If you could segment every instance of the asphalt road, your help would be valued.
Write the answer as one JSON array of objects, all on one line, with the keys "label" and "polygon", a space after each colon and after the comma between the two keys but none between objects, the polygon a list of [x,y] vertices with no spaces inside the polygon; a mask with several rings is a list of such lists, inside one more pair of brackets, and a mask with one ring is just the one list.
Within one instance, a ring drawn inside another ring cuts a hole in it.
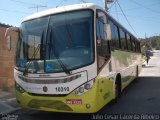
[{"label": "asphalt road", "polygon": [[160,119],[160,51],[154,51],[152,56],[149,62],[149,64],[144,66],[141,73],[139,79],[138,77],[138,81],[134,82],[127,87],[123,92],[117,103],[113,104],[108,104],[97,113],[95,114],[74,114],[58,113],[46,112],[34,111],[26,110],[22,109],[12,114],[13,115],[19,120],[71,120],[98,120],[102,119],[102,120],[106,119],[110,119],[110,120],[114,119],[118,120],[119,119],[135,119],[137,120],[142,119],[149,120],[147,119],[153,120]]}]

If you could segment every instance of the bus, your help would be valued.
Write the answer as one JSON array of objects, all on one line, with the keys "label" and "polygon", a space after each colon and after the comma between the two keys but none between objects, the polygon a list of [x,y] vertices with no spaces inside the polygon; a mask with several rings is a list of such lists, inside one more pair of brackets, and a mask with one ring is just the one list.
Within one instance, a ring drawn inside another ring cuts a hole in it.
[{"label": "bus", "polygon": [[77,113],[94,113],[98,111],[111,101],[115,101],[120,97],[121,93],[131,82],[137,78],[142,68],[142,60],[141,56],[140,43],[135,36],[126,29],[113,18],[102,8],[92,3],[84,3],[82,4],[78,4],[55,8],[36,13],[23,20],[19,28],[13,27],[7,29],[6,36],[10,36],[9,32],[14,31],[18,32],[18,38],[16,50],[14,73],[17,103],[23,108],[46,111]]}]

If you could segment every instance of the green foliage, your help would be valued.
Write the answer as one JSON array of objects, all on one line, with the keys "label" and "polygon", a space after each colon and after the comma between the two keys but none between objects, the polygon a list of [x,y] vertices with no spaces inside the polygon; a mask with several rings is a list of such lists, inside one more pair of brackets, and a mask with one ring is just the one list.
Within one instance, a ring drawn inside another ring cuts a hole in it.
[{"label": "green foliage", "polygon": [[157,45],[155,49],[157,50],[160,50],[160,47],[158,46]]},{"label": "green foliage", "polygon": [[[145,50],[155,49],[160,50],[160,36],[152,36],[152,37],[144,39],[141,39],[140,41],[141,43],[141,45],[142,55]],[[145,45],[145,49],[144,47]]]}]

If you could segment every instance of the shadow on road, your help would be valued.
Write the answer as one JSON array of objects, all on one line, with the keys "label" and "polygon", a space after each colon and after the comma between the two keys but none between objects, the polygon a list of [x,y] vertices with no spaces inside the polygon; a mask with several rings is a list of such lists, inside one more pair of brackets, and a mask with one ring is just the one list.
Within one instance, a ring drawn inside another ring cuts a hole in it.
[{"label": "shadow on road", "polygon": [[160,103],[159,105],[160,97],[160,77],[150,77],[146,76],[148,77],[139,77],[137,81],[134,81],[123,91],[121,96],[116,104],[110,104],[106,105],[103,109],[100,110],[100,113],[117,114],[159,114],[160,108]]}]

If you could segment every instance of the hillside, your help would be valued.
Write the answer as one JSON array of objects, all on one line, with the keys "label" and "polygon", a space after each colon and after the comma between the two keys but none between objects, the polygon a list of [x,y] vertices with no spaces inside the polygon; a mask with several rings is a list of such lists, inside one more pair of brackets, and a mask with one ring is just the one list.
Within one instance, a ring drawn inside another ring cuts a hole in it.
[{"label": "hillside", "polygon": [[142,39],[140,40],[141,44],[141,49],[143,55],[146,50],[148,50],[157,49],[155,50],[160,50],[160,36],[154,36],[144,39]]}]

